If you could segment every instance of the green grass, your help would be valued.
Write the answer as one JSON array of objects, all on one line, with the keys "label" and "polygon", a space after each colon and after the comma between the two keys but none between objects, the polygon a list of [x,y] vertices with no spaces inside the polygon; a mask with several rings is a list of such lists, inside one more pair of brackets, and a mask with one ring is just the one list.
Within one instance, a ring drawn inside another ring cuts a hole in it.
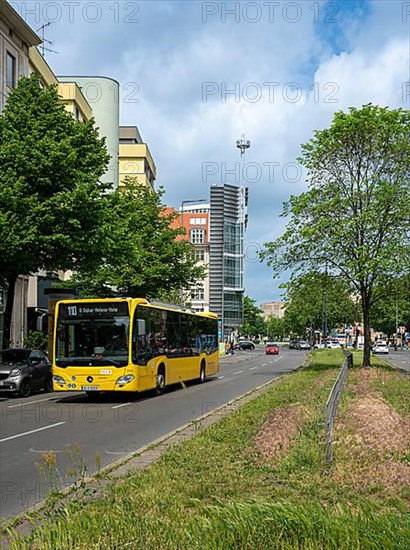
[{"label": "green grass", "polygon": [[[409,504],[410,496],[404,487],[400,490],[391,490],[379,483],[363,484],[346,482],[354,468],[355,455],[348,445],[349,427],[339,432],[347,439],[336,441],[337,476],[327,476],[322,473],[317,441],[317,421],[318,406],[326,401],[344,357],[338,350],[320,350],[311,355],[309,366],[276,382],[268,391],[179,446],[165,452],[155,464],[146,470],[133,473],[107,486],[102,497],[91,501],[78,494],[77,499],[54,509],[50,521],[46,521],[25,540],[15,536],[10,548],[55,549],[223,549],[302,549],[306,550],[339,549],[407,549],[410,538]],[[290,446],[270,459],[265,459],[256,448],[255,438],[273,411],[290,411],[302,406],[302,419]],[[409,381],[402,375],[382,366],[381,361],[376,368],[384,375],[371,378],[371,389],[405,417],[409,416]],[[340,407],[342,416],[356,397],[361,370],[353,368],[350,374]],[[380,456],[375,454],[366,466],[377,467]],[[397,452],[394,459],[399,462],[407,459]]]}]

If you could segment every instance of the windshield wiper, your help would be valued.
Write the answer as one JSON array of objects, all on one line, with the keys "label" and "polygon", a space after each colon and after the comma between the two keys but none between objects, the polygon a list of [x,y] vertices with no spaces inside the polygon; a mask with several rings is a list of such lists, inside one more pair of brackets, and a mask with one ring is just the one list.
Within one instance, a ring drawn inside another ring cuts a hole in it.
[{"label": "windshield wiper", "polygon": [[69,365],[90,366],[107,366],[112,365],[117,368],[121,368],[126,365],[122,365],[118,362],[114,360],[107,358],[103,358],[85,357],[83,358],[79,357],[74,358],[66,358],[56,359],[57,366],[65,367]]}]

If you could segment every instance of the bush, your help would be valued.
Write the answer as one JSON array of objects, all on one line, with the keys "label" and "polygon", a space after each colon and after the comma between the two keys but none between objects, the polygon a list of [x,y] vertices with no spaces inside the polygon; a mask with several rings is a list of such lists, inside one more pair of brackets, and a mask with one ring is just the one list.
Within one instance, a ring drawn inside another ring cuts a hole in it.
[{"label": "bush", "polygon": [[31,349],[39,349],[43,351],[47,351],[48,345],[48,334],[40,331],[31,331],[28,335],[24,340],[24,347]]}]

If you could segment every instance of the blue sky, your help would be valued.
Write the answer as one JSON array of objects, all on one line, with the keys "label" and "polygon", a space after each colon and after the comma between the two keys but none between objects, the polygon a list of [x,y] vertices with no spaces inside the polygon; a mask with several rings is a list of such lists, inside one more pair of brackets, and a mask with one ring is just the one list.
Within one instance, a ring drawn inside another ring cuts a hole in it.
[{"label": "blue sky", "polygon": [[[36,1],[10,2],[35,30],[48,21],[54,21],[46,30],[46,36],[58,54],[46,53],[46,58],[56,74],[103,75],[117,79],[121,86],[120,109],[122,124],[137,124],[157,163],[157,184],[165,188],[165,203],[177,207],[183,200],[207,198],[210,183],[243,183],[249,187],[249,223],[245,241],[246,260],[245,273],[246,293],[258,303],[280,299],[279,281],[272,280],[270,269],[255,258],[264,243],[279,237],[286,221],[278,216],[290,193],[298,194],[306,190],[305,178],[296,161],[301,145],[312,137],[314,130],[328,126],[335,111],[371,102],[393,108],[410,106],[406,85],[410,80],[410,2],[390,0],[360,1],[237,2],[163,1]],[[241,167],[236,141],[243,134],[252,142]]]}]

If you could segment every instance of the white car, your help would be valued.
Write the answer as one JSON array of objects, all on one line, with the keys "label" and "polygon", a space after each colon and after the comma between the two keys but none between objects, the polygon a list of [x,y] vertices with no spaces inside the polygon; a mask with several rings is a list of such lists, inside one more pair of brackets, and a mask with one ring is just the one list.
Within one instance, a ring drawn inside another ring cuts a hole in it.
[{"label": "white car", "polygon": [[384,343],[377,343],[373,346],[372,350],[373,354],[388,354],[389,352],[388,346]]},{"label": "white car", "polygon": [[329,340],[331,341],[327,341],[326,346],[327,348],[334,349],[339,349],[342,347],[339,341],[337,340]]}]

